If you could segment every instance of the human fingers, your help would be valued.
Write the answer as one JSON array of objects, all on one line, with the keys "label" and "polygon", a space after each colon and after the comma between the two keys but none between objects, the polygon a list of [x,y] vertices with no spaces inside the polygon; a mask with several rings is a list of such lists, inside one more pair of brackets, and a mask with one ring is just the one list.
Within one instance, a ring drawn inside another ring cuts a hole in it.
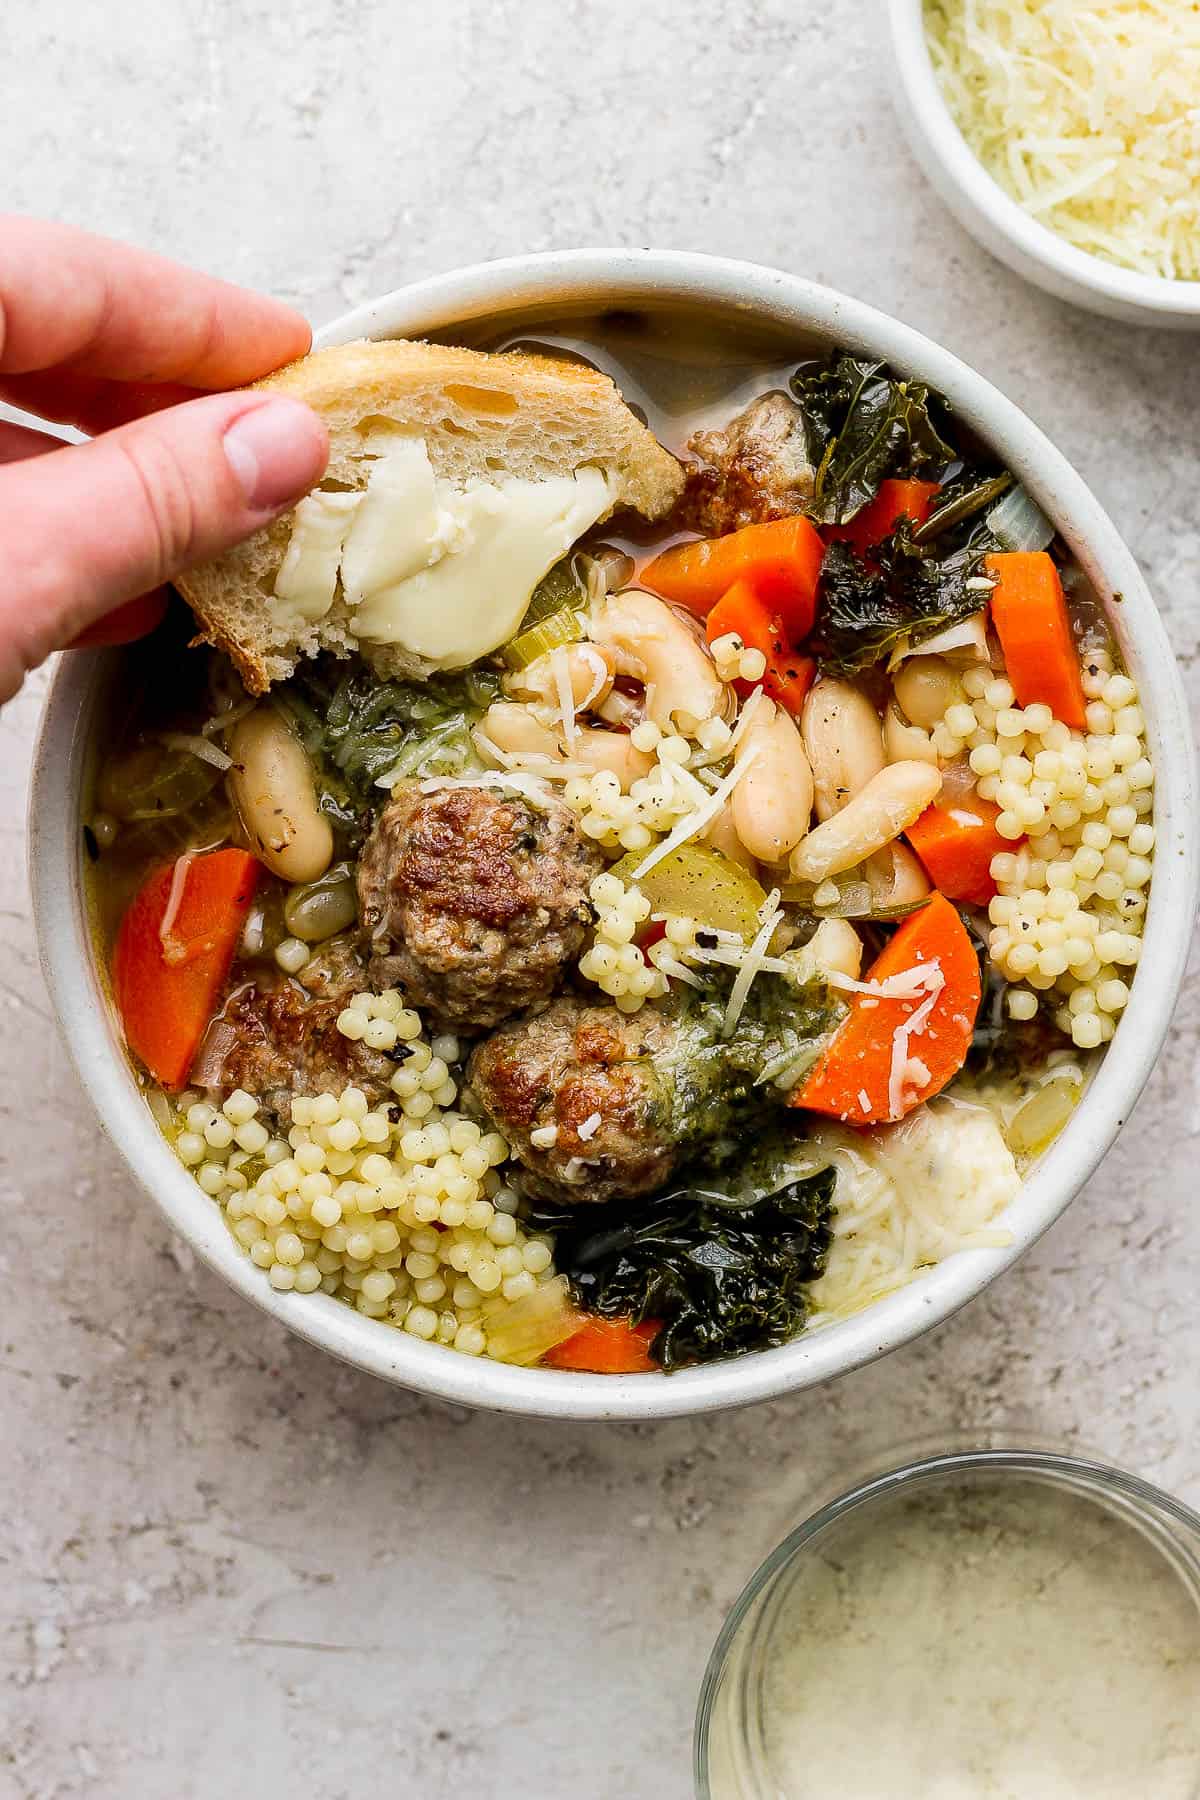
[{"label": "human fingers", "polygon": [[151,591],[181,569],[220,553],[270,520],[319,480],[329,454],[325,429],[309,408],[284,396],[241,393],[208,397],[151,416],[90,441],[0,469],[0,561],[6,572],[0,591],[0,700],[10,697],[27,671],[128,599]]},{"label": "human fingers", "polygon": [[73,650],[127,644],[145,635],[158,625],[165,613],[168,603],[167,588],[160,587],[122,604],[84,629],[66,647]]},{"label": "human fingers", "polygon": [[74,427],[92,437],[150,413],[198,397],[204,390],[178,383],[124,382],[80,374],[71,370],[59,369],[0,377],[0,400],[43,419]]},{"label": "human fingers", "polygon": [[0,464],[16,461],[62,448],[62,439],[28,426],[5,420],[0,422]]},{"label": "human fingers", "polygon": [[14,215],[0,216],[0,373],[17,374],[64,365],[82,374],[130,381],[177,382],[213,390],[247,383],[307,351],[312,337],[306,320],[284,303],[183,267],[149,252],[71,227]]}]

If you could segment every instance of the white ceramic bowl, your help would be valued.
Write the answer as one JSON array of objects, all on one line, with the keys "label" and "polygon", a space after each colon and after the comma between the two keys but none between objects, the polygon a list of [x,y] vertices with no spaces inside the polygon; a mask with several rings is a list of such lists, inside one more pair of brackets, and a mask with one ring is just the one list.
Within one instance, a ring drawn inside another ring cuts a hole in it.
[{"label": "white ceramic bowl", "polygon": [[936,191],[968,232],[1003,263],[1049,293],[1100,314],[1130,323],[1186,330],[1200,330],[1200,282],[1171,280],[1125,269],[1074,247],[1028,213],[991,178],[965,141],[944,100],[932,67],[923,20],[923,0],[888,0],[896,104],[902,124],[916,158]]},{"label": "white ceramic bowl", "polygon": [[1189,722],[1179,679],[1157,612],[1133,558],[1080,478],[1030,421],[982,378],[920,334],[853,300],[780,271],[698,255],[617,250],[567,252],[495,262],[426,281],[369,303],[324,330],[320,343],[462,328],[500,315],[526,324],[574,310],[673,305],[710,309],[782,327],[807,349],[822,341],[880,357],[945,394],[963,420],[986,438],[1057,524],[1100,591],[1124,596],[1112,622],[1140,687],[1157,771],[1158,850],[1142,961],[1117,1035],[1067,1129],[1031,1174],[1005,1220],[1013,1238],[1008,1249],[960,1253],[861,1314],[779,1348],[675,1374],[608,1377],[518,1368],[472,1359],[373,1322],[327,1297],[277,1294],[233,1242],[214,1203],[202,1193],[159,1135],[124,1057],[106,985],[97,968],[85,905],[80,815],[93,726],[120,653],[63,656],[54,675],[36,756],[31,796],[31,855],[35,911],[46,979],[81,1080],[125,1163],[193,1248],[247,1298],[313,1343],[385,1379],[459,1403],[548,1417],[646,1419],[698,1412],[775,1397],[845,1372],[906,1342],[943,1319],[986,1286],[1054,1221],[1090,1176],[1129,1113],[1162,1046],[1182,973],[1195,903],[1198,857]]}]

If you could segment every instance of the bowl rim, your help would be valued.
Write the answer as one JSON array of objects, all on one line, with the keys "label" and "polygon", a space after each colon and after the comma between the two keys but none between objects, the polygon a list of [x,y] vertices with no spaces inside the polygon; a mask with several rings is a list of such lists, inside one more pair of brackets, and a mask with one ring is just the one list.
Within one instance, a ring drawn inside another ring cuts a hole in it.
[{"label": "bowl rim", "polygon": [[29,851],[36,932],[50,999],[80,1079],[120,1157],[195,1252],[266,1313],[311,1343],[377,1376],[448,1402],[546,1418],[646,1420],[704,1412],[780,1397],[859,1367],[943,1321],[991,1282],[1054,1222],[1093,1172],[1141,1092],[1164,1040],[1186,960],[1200,872],[1190,725],[1180,677],[1151,596],[1132,556],[1081,478],[1031,421],[978,374],[912,328],[842,294],[777,269],[689,252],[591,249],[513,257],[418,281],[358,307],[317,334],[318,347],[355,338],[460,329],[486,318],[627,306],[703,305],[724,308],[881,357],[939,390],[1004,459],[1057,524],[1099,591],[1124,596],[1109,617],[1141,688],[1157,776],[1158,859],[1146,921],[1146,949],[1119,1029],[1065,1132],[1031,1171],[1005,1217],[1013,1238],[1007,1247],[960,1251],[863,1311],[779,1347],[669,1375],[601,1376],[523,1368],[454,1354],[364,1317],[324,1295],[277,1294],[230,1237],[218,1209],[174,1156],[153,1122],[116,1037],[110,1000],[98,970],[85,909],[78,799],[92,718],[120,653],[58,657],[35,750],[30,794]]},{"label": "bowl rim", "polygon": [[1019,254],[1038,264],[1059,282],[1054,291],[1067,298],[1067,290],[1083,288],[1095,297],[1157,316],[1160,323],[1200,321],[1200,281],[1149,275],[1117,265],[1072,245],[1030,214],[998,184],[967,143],[951,113],[934,72],[924,21],[924,0],[887,0],[893,53],[893,70],[905,102],[904,119],[918,151],[920,147],[953,185],[964,207],[992,234],[1007,241]]}]

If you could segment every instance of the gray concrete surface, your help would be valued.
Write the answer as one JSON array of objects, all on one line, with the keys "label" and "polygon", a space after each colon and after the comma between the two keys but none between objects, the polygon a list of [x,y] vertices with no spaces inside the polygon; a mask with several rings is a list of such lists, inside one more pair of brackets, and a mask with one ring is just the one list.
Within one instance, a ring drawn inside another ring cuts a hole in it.
[{"label": "gray concrete surface", "polygon": [[[888,1362],[794,1402],[653,1429],[524,1424],[432,1406],[348,1371],[267,1326],[183,1251],[101,1144],[53,1031],[36,962],[21,861],[25,778],[41,680],[0,717],[0,1260],[4,1312],[0,1346],[0,1799],[225,1800],[624,1796],[679,1800],[689,1792],[689,1727],[705,1655],[734,1593],[813,1490],[906,1443],[990,1430],[1038,1434],[1099,1451],[1199,1501],[1200,1234],[1194,1221],[1200,1014],[1194,985],[1149,1091],[1100,1176],[1034,1254],[953,1322]],[[879,17],[857,0],[444,0],[432,7],[406,0],[159,0],[45,0],[6,16],[7,98],[0,125],[8,204],[130,237],[300,302],[317,321],[407,278],[514,250],[611,242],[709,249],[774,262],[849,289],[942,339],[1007,389],[1066,449],[1112,511],[1155,585],[1200,706],[1196,431],[1200,362],[1182,341],[1090,320],[1032,292],[974,248],[944,213],[905,153],[890,109]]]}]

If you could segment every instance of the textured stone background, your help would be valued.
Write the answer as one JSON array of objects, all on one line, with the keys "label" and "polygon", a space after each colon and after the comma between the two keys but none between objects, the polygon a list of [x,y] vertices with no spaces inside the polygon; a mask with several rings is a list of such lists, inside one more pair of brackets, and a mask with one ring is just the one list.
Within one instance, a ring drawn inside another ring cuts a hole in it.
[{"label": "textured stone background", "polygon": [[[1032,1255],[962,1316],[886,1363],[791,1403],[653,1429],[523,1424],[427,1404],[347,1370],[277,1332],[190,1259],[99,1142],[49,1021],[21,869],[25,774],[42,684],[35,680],[1,718],[0,1247],[4,1311],[0,1345],[0,1800],[92,1795],[132,1800],[364,1800],[364,1796],[686,1796],[693,1700],[709,1646],[736,1591],[812,1490],[903,1444],[991,1428],[1042,1434],[1104,1453],[1200,1501],[1196,1192],[1198,1072],[1196,988],[1140,1108],[1099,1178]],[[1200,705],[1196,431],[1200,362],[1182,341],[1093,321],[1035,294],[986,258],[951,224],[909,160],[890,111],[879,17],[859,0],[310,0],[41,0],[6,17],[7,100],[0,122],[8,204],[133,238],[298,301],[318,321],[411,277],[511,251],[614,242],[708,249],[776,263],[851,290],[944,340],[1009,391],[1071,455],[1118,521],[1156,588]]]}]

